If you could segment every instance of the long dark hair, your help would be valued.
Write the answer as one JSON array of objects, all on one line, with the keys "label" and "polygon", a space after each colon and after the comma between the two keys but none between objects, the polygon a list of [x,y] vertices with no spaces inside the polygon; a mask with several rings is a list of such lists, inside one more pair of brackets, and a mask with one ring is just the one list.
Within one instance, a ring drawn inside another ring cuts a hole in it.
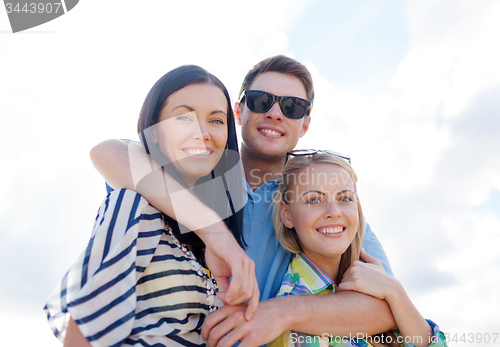
[{"label": "long dark hair", "polygon": [[[193,192],[205,204],[215,210],[222,216],[229,215],[224,220],[240,246],[246,246],[242,232],[242,208],[247,199],[243,184],[243,173],[240,162],[234,116],[228,91],[219,79],[202,68],[194,65],[185,65],[170,71],[160,78],[150,90],[143,104],[138,122],[138,134],[149,155],[167,172],[181,184],[188,187],[182,176],[169,160],[160,151],[157,145],[152,142],[150,127],[158,123],[161,110],[165,105],[169,96],[175,92],[189,85],[207,83],[219,87],[227,100],[227,122],[228,138],[224,153],[214,169],[210,174],[199,179],[196,183]],[[185,232],[186,228],[170,217],[164,216],[179,241],[189,246],[198,260],[204,265],[204,255],[205,245],[194,232]]]}]

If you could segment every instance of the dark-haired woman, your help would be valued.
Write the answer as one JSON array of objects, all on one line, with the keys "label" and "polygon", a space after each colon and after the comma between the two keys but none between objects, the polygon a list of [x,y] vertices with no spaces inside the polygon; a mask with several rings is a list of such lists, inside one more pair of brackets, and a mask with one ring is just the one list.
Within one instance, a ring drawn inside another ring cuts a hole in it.
[{"label": "dark-haired woman", "polygon": [[[218,287],[206,264],[204,242],[214,242],[214,235],[197,235],[151,206],[143,197],[132,191],[123,189],[109,193],[99,209],[90,241],[86,249],[53,292],[45,308],[49,323],[55,335],[67,346],[119,346],[123,345],[152,346],[200,346],[206,344],[199,333],[205,316],[223,304],[216,295]],[[184,66],[168,72],[153,86],[143,105],[138,124],[139,135],[146,150],[161,167],[155,171],[168,186],[168,196],[174,209],[186,210],[182,203],[182,195],[191,191],[203,202],[223,216],[234,237],[223,234],[216,235],[223,247],[242,255],[244,265],[238,279],[239,286],[232,293],[232,298],[220,297],[232,305],[252,297],[253,306],[258,302],[258,292],[252,263],[243,252],[244,241],[241,234],[241,210],[244,194],[238,191],[242,181],[233,115],[227,90],[217,78],[198,66]],[[217,256],[207,253],[217,265]]]}]

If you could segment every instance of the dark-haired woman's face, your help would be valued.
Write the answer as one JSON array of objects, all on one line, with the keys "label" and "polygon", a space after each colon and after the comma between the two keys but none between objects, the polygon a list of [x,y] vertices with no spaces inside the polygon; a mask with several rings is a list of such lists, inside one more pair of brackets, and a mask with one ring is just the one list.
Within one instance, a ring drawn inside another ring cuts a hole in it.
[{"label": "dark-haired woman's face", "polygon": [[196,180],[210,173],[219,161],[225,148],[228,136],[227,125],[227,101],[220,88],[212,84],[202,83],[204,84],[191,84],[170,95],[160,113],[159,121],[152,133],[153,141],[158,144],[160,151],[172,162],[174,166],[182,175],[188,185],[193,186]]}]

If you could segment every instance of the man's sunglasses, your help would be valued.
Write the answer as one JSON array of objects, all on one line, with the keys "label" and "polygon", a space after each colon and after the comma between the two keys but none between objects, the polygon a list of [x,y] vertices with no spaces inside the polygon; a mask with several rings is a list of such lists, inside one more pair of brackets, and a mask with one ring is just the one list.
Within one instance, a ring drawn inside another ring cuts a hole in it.
[{"label": "man's sunglasses", "polygon": [[328,150],[324,150],[304,149],[299,149],[297,150],[293,150],[287,153],[285,161],[285,166],[290,156],[311,156],[318,153],[325,153],[339,157],[345,160],[350,164],[351,164],[351,159],[349,155],[347,155],[332,151]]},{"label": "man's sunglasses", "polygon": [[302,119],[306,114],[309,115],[310,111],[311,102],[303,98],[288,96],[277,96],[267,92],[256,90],[244,90],[240,96],[240,101],[241,103],[246,96],[246,104],[248,109],[253,112],[260,113],[264,113],[270,110],[276,101],[278,101],[283,115],[291,119]]}]

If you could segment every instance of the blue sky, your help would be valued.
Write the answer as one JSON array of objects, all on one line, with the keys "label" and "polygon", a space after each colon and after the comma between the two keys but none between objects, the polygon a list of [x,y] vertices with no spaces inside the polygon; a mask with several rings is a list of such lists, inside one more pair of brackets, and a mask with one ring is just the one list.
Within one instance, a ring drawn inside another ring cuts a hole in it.
[{"label": "blue sky", "polygon": [[[425,317],[435,320],[447,333],[497,333],[500,317],[498,312],[500,281],[500,98],[500,50],[498,46],[500,31],[500,4],[495,1],[410,0],[402,1],[256,1],[245,8],[246,2],[225,1],[177,3],[150,0],[146,3],[111,1],[96,3],[82,1],[68,14],[24,33],[10,34],[6,13],[0,8],[0,156],[0,254],[2,283],[0,287],[0,326],[11,333],[3,335],[7,344],[50,346],[59,345],[51,334],[41,310],[48,294],[87,243],[95,214],[105,193],[102,179],[90,164],[89,151],[96,144],[108,138],[137,138],[135,131],[138,112],[149,88],[165,72],[183,63],[196,63],[210,70],[226,84],[234,100],[245,72],[258,61],[273,54],[286,54],[306,64],[312,72],[317,91],[310,130],[300,141],[297,148],[326,148],[350,154],[359,177],[360,197],[368,221],[385,247],[395,273]],[[19,344],[19,336],[26,336],[26,325],[32,333]]]},{"label": "blue sky", "polygon": [[410,40],[403,10],[403,2],[397,1],[358,1],[349,2],[341,1],[313,1],[294,23],[292,29],[288,32],[290,40],[289,50],[297,52],[296,59],[313,59],[314,63],[324,76],[336,86],[342,85],[346,86],[367,83],[374,83],[374,80],[386,79],[395,74],[398,64],[408,51]]}]

